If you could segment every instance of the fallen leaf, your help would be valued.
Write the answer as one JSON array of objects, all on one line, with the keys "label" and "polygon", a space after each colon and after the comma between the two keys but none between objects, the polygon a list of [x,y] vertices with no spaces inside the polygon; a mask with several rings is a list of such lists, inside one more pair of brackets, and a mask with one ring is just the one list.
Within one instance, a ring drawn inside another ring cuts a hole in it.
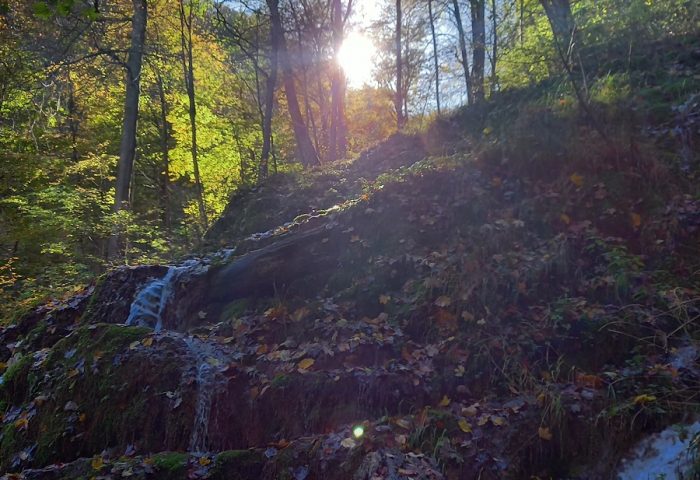
[{"label": "fallen leaf", "polygon": [[142,345],[148,347],[152,346],[153,342],[153,337],[146,337],[148,338],[144,338],[141,342]]},{"label": "fallen leaf", "polygon": [[473,431],[470,424],[466,419],[462,418],[458,421],[458,425],[460,429],[461,430],[465,433],[469,433]]},{"label": "fallen leaf", "polygon": [[492,415],[490,418],[492,424],[496,426],[503,426],[507,423],[504,417],[495,415]]},{"label": "fallen leaf", "polygon": [[294,312],[291,316],[292,320],[296,322],[298,322],[302,320],[310,313],[310,309],[307,307],[301,307],[294,311]]},{"label": "fallen leaf", "polygon": [[348,449],[354,448],[357,444],[353,438],[347,437],[341,441],[341,446]]},{"label": "fallen leaf", "polygon": [[202,466],[206,466],[212,463],[212,461],[209,457],[205,456],[201,456],[203,457],[200,457],[198,463]]},{"label": "fallen leaf", "polygon": [[451,298],[447,296],[444,295],[439,297],[435,300],[434,304],[439,307],[445,307],[449,306],[452,302]]},{"label": "fallen leaf", "polygon": [[396,420],[395,419],[395,424],[404,429],[409,430],[410,430],[411,426],[411,424],[408,420],[401,418]]},{"label": "fallen leaf", "polygon": [[471,405],[471,406],[463,408],[462,410],[462,414],[471,417],[475,416],[479,412],[478,411],[475,405]]},{"label": "fallen leaf", "polygon": [[574,174],[570,175],[569,179],[572,183],[578,187],[582,186],[584,181],[584,177],[581,175],[577,173],[572,173]]},{"label": "fallen leaf", "polygon": [[539,427],[538,430],[538,434],[539,438],[540,438],[547,441],[551,440],[553,436],[549,428],[547,427]]},{"label": "fallen leaf", "polygon": [[384,305],[388,304],[391,298],[389,295],[383,294],[379,296],[379,303],[383,305]]},{"label": "fallen leaf", "polygon": [[104,466],[104,462],[101,456],[97,456],[92,458],[91,465],[94,470],[100,470]]},{"label": "fallen leaf", "polygon": [[29,422],[27,418],[21,418],[17,420],[16,420],[14,424],[15,428],[19,430],[26,430],[28,427]]},{"label": "fallen leaf", "polygon": [[220,365],[221,364],[220,360],[217,359],[213,357],[207,357],[206,360],[207,363],[212,366],[216,367]]},{"label": "fallen leaf", "polygon": [[636,396],[634,399],[634,404],[644,404],[652,402],[656,400],[656,396],[647,394],[643,394]]},{"label": "fallen leaf", "polygon": [[638,229],[641,225],[642,221],[641,216],[638,214],[633,212],[630,215],[631,222],[634,229]]},{"label": "fallen leaf", "polygon": [[564,224],[568,225],[571,223],[571,219],[567,214],[563,213],[564,214],[561,214],[559,218]]},{"label": "fallen leaf", "polygon": [[131,342],[129,346],[130,351],[131,350],[135,350],[141,343],[141,342],[137,340],[138,341]]},{"label": "fallen leaf", "polygon": [[311,358],[305,358],[298,363],[298,368],[302,370],[306,370],[308,369],[314,364],[315,360]]},{"label": "fallen leaf", "polygon": [[445,394],[439,403],[438,406],[443,407],[447,407],[450,403],[451,402],[450,398],[446,395]]}]

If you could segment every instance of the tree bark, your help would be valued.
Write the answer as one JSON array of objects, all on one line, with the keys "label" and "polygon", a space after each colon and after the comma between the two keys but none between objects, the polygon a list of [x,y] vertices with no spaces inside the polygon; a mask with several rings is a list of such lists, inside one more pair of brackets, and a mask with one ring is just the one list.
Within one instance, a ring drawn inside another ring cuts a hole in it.
[{"label": "tree bark", "polygon": [[484,90],[485,52],[486,43],[485,26],[485,0],[470,0],[471,8],[472,34],[472,50],[473,54],[472,67],[472,77],[473,99],[473,103],[479,103],[483,101],[485,96]]},{"label": "tree bark", "polygon": [[497,6],[497,0],[491,0],[492,20],[492,44],[491,67],[491,74],[490,97],[494,94],[498,88],[498,78],[496,69],[497,65],[498,51],[498,34],[497,29],[498,25]]},{"label": "tree bark", "polygon": [[401,0],[396,0],[396,21],[395,44],[396,66],[396,84],[395,107],[397,118],[397,129],[400,130],[405,126],[406,120],[404,114],[403,83],[402,39],[402,7]]},{"label": "tree bark", "polygon": [[552,28],[554,36],[554,40],[558,45],[560,52],[564,54],[566,61],[570,64],[574,46],[574,38],[575,26],[571,6],[569,0],[540,0]]},{"label": "tree bark", "polygon": [[435,75],[435,91],[436,97],[437,111],[438,115],[441,115],[441,109],[439,84],[439,63],[438,54],[437,43],[434,20],[434,15],[432,6],[433,4],[433,0],[428,0],[428,4],[429,18],[431,33],[433,48],[433,55]]},{"label": "tree bark", "polygon": [[185,81],[189,104],[189,114],[191,130],[191,152],[195,182],[197,201],[201,225],[204,233],[208,227],[208,222],[204,200],[204,191],[199,169],[197,136],[195,86],[195,82],[193,68],[193,40],[192,36],[193,22],[193,9],[192,0],[189,0],[189,11],[186,12],[184,0],[179,0],[181,35],[182,61]]},{"label": "tree bark", "polygon": [[453,0],[453,9],[455,20],[457,26],[461,57],[461,61],[463,68],[467,93],[467,102],[470,106],[473,102],[472,93],[471,77],[469,69],[469,63],[467,54],[465,33],[464,32],[458,0]]},{"label": "tree bark", "polygon": [[303,165],[308,166],[320,163],[319,157],[313,145],[299,106],[293,72],[288,53],[279,8],[279,0],[265,0],[270,10],[272,48],[277,50],[282,71],[286,98],[294,132],[299,159]]},{"label": "tree bark", "polygon": [[[263,143],[260,162],[259,175],[262,179],[267,178],[269,171],[269,162],[272,144],[272,120],[274,108],[275,93],[278,71],[278,53],[277,49],[273,47],[270,51],[270,56],[269,60],[270,66],[270,72],[266,79],[265,94],[265,104],[264,113],[262,121],[262,127]],[[274,41],[271,37],[271,44],[274,45]]]},{"label": "tree bark", "polygon": [[346,79],[343,70],[338,61],[338,57],[343,40],[344,32],[344,18],[341,0],[332,0],[332,37],[335,60],[333,64],[331,84],[331,123],[329,157],[332,160],[345,157],[347,152],[347,137],[345,113],[345,99]]},{"label": "tree bark", "polygon": [[[126,90],[120,147],[117,169],[115,202],[112,210],[117,213],[124,209],[129,210],[131,190],[131,183],[136,147],[136,139],[139,104],[141,73],[148,15],[147,0],[133,0],[133,12],[130,45],[126,67]],[[114,231],[109,240],[107,254],[110,259],[115,259],[119,252],[119,233]]]},{"label": "tree bark", "polygon": [[160,123],[161,149],[163,165],[162,168],[160,185],[161,189],[162,215],[162,222],[167,238],[171,238],[172,228],[171,220],[170,199],[169,166],[169,148],[171,136],[170,133],[170,124],[167,119],[168,113],[168,108],[162,76],[159,72],[157,75],[157,81],[160,109]]}]

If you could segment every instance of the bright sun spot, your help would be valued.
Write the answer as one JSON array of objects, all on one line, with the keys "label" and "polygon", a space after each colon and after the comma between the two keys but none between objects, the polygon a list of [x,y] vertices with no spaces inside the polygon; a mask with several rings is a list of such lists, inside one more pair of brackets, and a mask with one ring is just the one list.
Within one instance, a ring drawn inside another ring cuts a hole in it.
[{"label": "bright sun spot", "polygon": [[344,71],[350,87],[359,88],[371,81],[375,58],[376,50],[374,45],[371,40],[362,34],[354,32],[348,35],[344,40],[338,55],[338,62]]}]

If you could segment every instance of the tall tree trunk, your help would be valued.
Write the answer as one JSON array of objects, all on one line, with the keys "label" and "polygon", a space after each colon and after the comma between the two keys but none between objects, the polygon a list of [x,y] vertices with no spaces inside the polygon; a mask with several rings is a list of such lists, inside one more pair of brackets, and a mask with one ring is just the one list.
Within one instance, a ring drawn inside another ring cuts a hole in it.
[{"label": "tall tree trunk", "polygon": [[471,78],[469,67],[469,63],[467,54],[466,41],[458,0],[453,0],[453,9],[455,20],[457,26],[461,57],[461,61],[463,68],[467,93],[467,103],[471,105],[473,102]]},{"label": "tall tree trunk", "polygon": [[555,42],[557,43],[557,47],[564,56],[568,64],[570,65],[575,43],[574,40],[575,26],[571,6],[569,0],[540,0],[552,28]]},{"label": "tall tree trunk", "polygon": [[397,118],[397,129],[401,130],[405,126],[406,120],[404,114],[403,83],[402,79],[403,75],[402,46],[402,7],[401,0],[396,0],[396,21],[395,44],[396,66],[396,84],[395,107]]},{"label": "tall tree trunk", "polygon": [[519,4],[518,13],[519,16],[518,21],[518,27],[519,41],[521,48],[524,43],[524,0],[518,0],[518,6]]},{"label": "tall tree trunk", "polygon": [[270,51],[270,72],[266,79],[264,112],[262,124],[262,130],[263,142],[260,163],[259,174],[262,179],[267,178],[269,171],[269,164],[272,142],[272,120],[274,108],[275,92],[277,80],[278,60],[278,53],[275,48]]},{"label": "tall tree trunk", "polygon": [[491,0],[492,20],[492,44],[491,67],[491,73],[490,96],[492,96],[496,91],[498,87],[498,78],[496,69],[497,65],[498,51],[498,34],[497,29],[498,25],[497,6],[497,0]]},{"label": "tall tree trunk", "polygon": [[435,75],[435,91],[436,97],[437,111],[438,115],[441,115],[441,108],[440,95],[439,84],[439,64],[437,43],[434,20],[434,15],[432,6],[433,4],[433,0],[428,0],[428,4],[429,18],[431,33],[433,48],[433,55]]},{"label": "tall tree trunk", "polygon": [[168,113],[168,106],[162,77],[160,73],[157,73],[157,83],[160,106],[160,122],[161,150],[163,164],[160,179],[162,210],[162,222],[167,238],[171,238],[172,228],[171,220],[170,199],[169,166],[170,161],[169,156],[169,147],[171,139],[170,128],[170,124],[167,119]]},{"label": "tall tree trunk", "polygon": [[288,107],[296,140],[297,152],[302,165],[309,166],[320,163],[318,155],[313,145],[307,128],[301,113],[299,106],[293,72],[288,53],[279,8],[279,0],[266,0],[268,6],[270,10],[272,48],[278,51],[280,65],[283,73],[283,78]]},{"label": "tall tree trunk", "polygon": [[485,23],[485,0],[470,0],[471,8],[472,32],[472,50],[473,54],[472,69],[473,102],[478,103],[484,100],[484,91],[485,51],[486,44]]},{"label": "tall tree trunk", "polygon": [[[338,61],[338,56],[342,45],[344,33],[344,18],[341,0],[332,0],[332,34],[334,53],[336,61],[333,64],[331,84],[331,110],[332,114],[331,119],[330,144],[329,155],[331,160],[345,157],[347,152],[347,138],[345,112],[345,99],[346,79],[343,70]],[[349,0],[349,9],[352,1],[353,0]]]},{"label": "tall tree trunk", "polygon": [[[130,45],[126,67],[126,90],[120,147],[117,169],[115,202],[112,210],[117,213],[123,209],[128,210],[131,192],[131,183],[136,147],[136,137],[139,108],[140,85],[143,54],[144,49],[148,14],[147,5],[147,0],[133,0],[133,8],[132,27]],[[115,230],[109,239],[107,255],[111,259],[115,259],[119,253],[119,234]]]},{"label": "tall tree trunk", "polygon": [[208,227],[208,221],[204,201],[204,191],[199,170],[197,137],[195,87],[195,82],[193,68],[193,40],[192,36],[193,24],[193,9],[192,0],[188,2],[188,10],[187,12],[183,0],[179,0],[181,35],[182,61],[185,81],[189,104],[189,113],[191,132],[191,152],[200,222],[204,233]]},{"label": "tall tree trunk", "polygon": [[80,122],[79,122],[77,106],[75,100],[75,86],[72,79],[70,69],[67,73],[68,87],[68,93],[69,95],[67,104],[68,112],[68,125],[71,136],[71,158],[73,162],[77,162],[79,155],[77,147],[77,139]]}]

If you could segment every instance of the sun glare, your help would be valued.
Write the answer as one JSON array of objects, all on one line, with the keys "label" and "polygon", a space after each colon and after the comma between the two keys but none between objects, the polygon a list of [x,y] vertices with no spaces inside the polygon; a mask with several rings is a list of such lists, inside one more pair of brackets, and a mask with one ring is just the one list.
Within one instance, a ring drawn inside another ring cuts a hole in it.
[{"label": "sun glare", "polygon": [[370,39],[360,33],[351,33],[344,40],[338,55],[338,63],[344,71],[350,87],[355,88],[359,88],[366,84],[371,82],[374,65],[376,50],[374,45]]}]

